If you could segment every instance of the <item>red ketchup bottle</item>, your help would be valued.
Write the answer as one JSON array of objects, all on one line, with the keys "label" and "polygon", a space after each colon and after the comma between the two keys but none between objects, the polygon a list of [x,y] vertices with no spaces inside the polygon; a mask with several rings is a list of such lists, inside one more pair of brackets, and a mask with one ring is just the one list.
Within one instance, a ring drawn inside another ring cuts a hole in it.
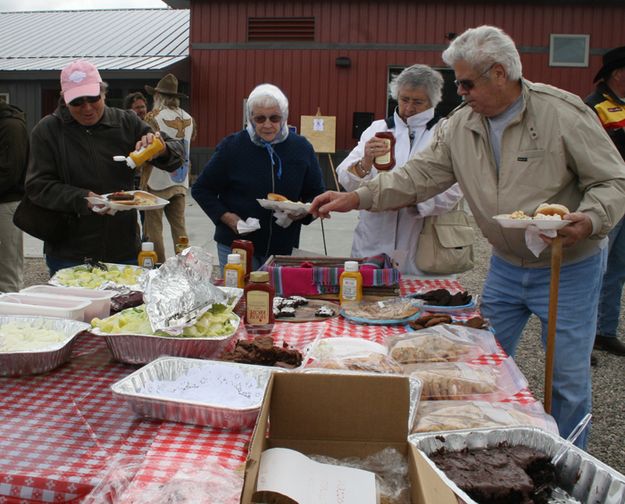
[{"label": "red ketchup bottle", "polygon": [[232,242],[231,247],[231,254],[239,254],[241,258],[241,263],[243,267],[245,280],[247,279],[252,271],[253,258],[254,252],[254,246],[252,242],[248,240],[237,239]]},{"label": "red ketchup bottle", "polygon": [[387,146],[391,149],[389,152],[381,156],[374,158],[373,164],[376,169],[380,171],[384,171],[391,170],[395,166],[396,160],[395,162],[394,149],[396,140],[392,132],[379,132],[375,134],[375,136],[383,139],[387,142]]}]

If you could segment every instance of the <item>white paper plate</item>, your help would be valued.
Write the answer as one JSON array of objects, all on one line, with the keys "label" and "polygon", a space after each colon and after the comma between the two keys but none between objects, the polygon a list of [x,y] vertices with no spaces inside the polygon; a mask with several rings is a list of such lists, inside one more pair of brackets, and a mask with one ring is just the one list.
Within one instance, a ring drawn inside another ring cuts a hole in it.
[{"label": "white paper plate", "polygon": [[311,353],[311,357],[321,359],[338,359],[368,355],[372,353],[387,355],[389,350],[383,345],[372,341],[354,337],[334,337],[330,338],[324,338],[317,341]]},{"label": "white paper plate", "polygon": [[[89,202],[95,205],[103,205],[107,207],[118,211],[139,210],[151,210],[160,209],[167,205],[169,201],[158,197],[154,195],[150,195],[156,199],[155,204],[146,205],[130,204],[126,204],[115,201],[108,200],[107,198],[111,193],[104,194],[99,197],[85,197]],[[140,191],[137,190],[133,191],[124,191],[131,194],[140,193],[146,193],[146,191]]]},{"label": "white paper plate", "polygon": [[542,230],[555,230],[560,229],[570,224],[572,221],[564,220],[555,220],[533,219],[512,219],[509,214],[503,214],[492,217],[503,227],[508,228],[524,229],[532,225],[533,225]]},{"label": "white paper plate", "polygon": [[297,214],[303,214],[308,213],[311,203],[298,202],[286,201],[276,201],[265,199],[257,199],[257,200],[261,207],[271,210],[279,210],[286,211]]}]

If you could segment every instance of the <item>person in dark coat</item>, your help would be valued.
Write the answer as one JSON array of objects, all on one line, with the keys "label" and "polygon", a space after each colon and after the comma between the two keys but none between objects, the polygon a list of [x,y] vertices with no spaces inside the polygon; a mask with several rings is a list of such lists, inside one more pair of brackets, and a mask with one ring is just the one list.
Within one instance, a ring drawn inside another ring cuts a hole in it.
[{"label": "person in dark coat", "polygon": [[[257,199],[267,199],[268,193],[277,193],[294,202],[308,202],[325,190],[317,158],[312,145],[303,137],[289,131],[287,124],[288,114],[288,100],[279,88],[270,84],[263,84],[256,87],[248,97],[246,113],[247,127],[221,141],[212,157],[192,187],[192,196],[216,225],[214,238],[217,243],[220,265],[225,266],[233,240],[240,238],[252,241],[254,246],[253,268],[258,269],[270,255],[290,255],[299,244],[301,225],[311,223],[311,216],[290,219],[280,215],[277,220],[272,211],[261,207]],[[241,224],[249,218],[258,219],[260,228],[246,234],[241,234]]]},{"label": "person in dark coat", "polygon": [[[61,99],[54,113],[43,118],[32,131],[31,148],[25,184],[26,193],[32,202],[47,209],[72,213],[64,236],[43,243],[46,260],[51,276],[59,269],[81,264],[86,257],[110,263],[135,264],[140,247],[140,238],[136,210],[103,213],[100,206],[91,204],[86,198],[114,192],[133,190],[134,171],[124,164],[113,160],[114,155],[125,155],[138,148],[151,144],[155,137],[150,127],[133,112],[109,107],[105,104],[107,85],[102,80],[96,67],[87,61],[79,60],[66,66],[61,73]],[[165,148],[150,162],[164,170],[173,171],[182,163],[184,156],[182,143],[163,134]]]},{"label": "person in dark coat", "polygon": [[4,103],[0,103],[0,258],[0,292],[14,292],[21,289],[23,281],[23,232],[13,224],[13,215],[24,193],[24,181],[28,159],[29,143],[29,137],[24,114],[18,107]]}]

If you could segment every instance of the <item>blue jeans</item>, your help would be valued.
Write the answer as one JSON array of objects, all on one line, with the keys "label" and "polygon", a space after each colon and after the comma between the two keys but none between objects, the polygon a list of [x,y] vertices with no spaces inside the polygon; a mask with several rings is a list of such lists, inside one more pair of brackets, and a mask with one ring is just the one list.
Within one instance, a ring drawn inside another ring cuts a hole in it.
[{"label": "blue jeans", "polygon": [[625,277],[625,232],[624,219],[621,219],[611,231],[609,234],[609,253],[607,261],[607,267],[603,280],[599,301],[597,325],[597,334],[606,337],[616,337],[621,305],[621,298]]},{"label": "blue jeans", "polygon": [[[219,262],[221,268],[223,273],[223,268],[227,262],[227,256],[231,253],[231,247],[227,245],[217,242],[217,246]],[[253,271],[258,270],[266,261],[267,257],[254,255],[252,262],[252,267]]]},{"label": "blue jeans", "polygon": [[[586,413],[591,410],[591,386],[590,357],[595,335],[595,325],[592,321],[596,320],[598,298],[607,257],[607,247],[600,252],[577,263],[565,265],[561,268],[558,301],[557,327],[553,382],[552,411],[562,437],[567,437]],[[550,283],[550,268],[539,268],[533,269],[514,266],[493,255],[484,287],[481,304],[481,312],[492,324],[498,341],[509,355],[514,355],[524,328],[532,313],[541,320],[543,348],[546,344]],[[583,449],[587,442],[588,428],[575,443]]]},{"label": "blue jeans", "polygon": [[[68,259],[56,258],[49,255],[45,256],[47,266],[49,270],[50,277],[52,277],[58,270],[62,269],[76,266],[84,264],[84,261],[73,259]],[[116,262],[119,264],[137,265],[137,258],[121,261]]]}]

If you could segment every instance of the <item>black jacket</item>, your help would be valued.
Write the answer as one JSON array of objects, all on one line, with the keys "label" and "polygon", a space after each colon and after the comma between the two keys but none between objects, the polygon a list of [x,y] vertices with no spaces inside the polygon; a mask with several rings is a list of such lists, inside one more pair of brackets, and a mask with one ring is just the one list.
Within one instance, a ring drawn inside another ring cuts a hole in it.
[{"label": "black jacket", "polygon": [[0,203],[4,203],[21,200],[24,193],[24,180],[28,161],[29,139],[24,113],[18,107],[0,102]]},{"label": "black jacket", "polygon": [[[29,198],[38,205],[53,210],[71,212],[75,215],[70,224],[70,239],[61,242],[45,243],[44,252],[55,258],[81,260],[85,257],[111,262],[131,260],[137,256],[140,246],[140,240],[136,210],[120,211],[113,215],[99,215],[90,210],[85,199],[89,191],[99,194],[134,189],[134,171],[124,163],[113,161],[113,155],[125,155],[134,150],[136,142],[152,129],[131,111],[106,107],[102,118],[95,126],[83,126],[74,120],[65,105],[61,104],[53,114],[43,118],[33,130],[31,140],[31,148],[25,186]],[[181,142],[164,136],[170,154],[153,160],[154,166],[171,172],[181,165],[184,158],[184,148]]]},{"label": "black jacket", "polygon": [[604,82],[599,83],[594,92],[585,99],[586,104],[590,106],[595,112],[623,158],[625,160],[625,102],[615,95],[614,93]]}]

